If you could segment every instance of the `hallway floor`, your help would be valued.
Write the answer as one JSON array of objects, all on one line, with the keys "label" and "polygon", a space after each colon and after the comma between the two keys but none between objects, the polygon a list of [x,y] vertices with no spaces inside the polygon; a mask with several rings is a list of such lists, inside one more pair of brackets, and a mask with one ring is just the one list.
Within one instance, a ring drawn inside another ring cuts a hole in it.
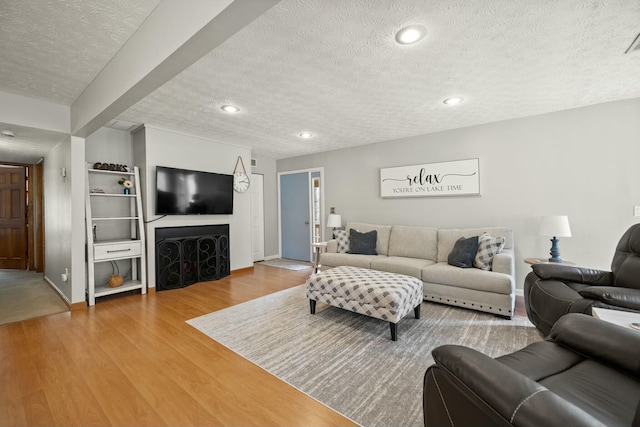
[{"label": "hallway floor", "polygon": [[49,285],[43,278],[43,274],[31,271],[2,269],[0,273],[0,325],[27,319],[68,311],[68,307],[61,298]]}]

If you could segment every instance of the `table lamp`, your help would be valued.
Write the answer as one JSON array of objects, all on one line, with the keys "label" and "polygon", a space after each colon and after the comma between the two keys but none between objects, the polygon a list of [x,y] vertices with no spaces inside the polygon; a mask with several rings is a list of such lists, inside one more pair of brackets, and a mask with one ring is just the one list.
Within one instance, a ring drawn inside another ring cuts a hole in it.
[{"label": "table lamp", "polygon": [[335,232],[336,228],[338,228],[342,227],[342,222],[341,215],[337,214],[335,214],[335,209],[336,208],[332,207],[331,212],[328,217],[326,226],[330,228],[333,228],[333,238],[335,238]]},{"label": "table lamp", "polygon": [[550,252],[551,257],[548,262],[561,263],[564,262],[560,256],[557,237],[571,237],[571,232],[569,222],[567,216],[542,216],[540,223],[540,235],[547,236],[552,236],[551,240],[552,244]]}]

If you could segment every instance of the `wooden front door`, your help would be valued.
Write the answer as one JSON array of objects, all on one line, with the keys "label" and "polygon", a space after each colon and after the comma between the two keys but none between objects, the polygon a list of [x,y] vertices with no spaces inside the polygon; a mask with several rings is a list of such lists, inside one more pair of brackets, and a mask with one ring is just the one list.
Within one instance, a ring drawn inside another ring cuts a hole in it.
[{"label": "wooden front door", "polygon": [[26,242],[27,244],[25,188],[25,168],[20,166],[10,166],[0,165],[0,269],[26,269],[27,263]]}]

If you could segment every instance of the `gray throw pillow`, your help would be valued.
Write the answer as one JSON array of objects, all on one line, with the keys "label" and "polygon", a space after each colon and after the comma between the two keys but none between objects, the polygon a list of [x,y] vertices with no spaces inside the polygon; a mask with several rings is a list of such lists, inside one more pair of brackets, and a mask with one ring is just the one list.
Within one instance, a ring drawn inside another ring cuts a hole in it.
[{"label": "gray throw pillow", "polygon": [[365,233],[361,233],[354,229],[350,229],[350,245],[349,254],[377,255],[376,249],[377,235],[377,230],[373,230],[369,232]]},{"label": "gray throw pillow", "polygon": [[448,257],[448,264],[462,268],[472,268],[479,244],[479,239],[478,235],[473,237],[467,238],[462,237],[458,239]]}]

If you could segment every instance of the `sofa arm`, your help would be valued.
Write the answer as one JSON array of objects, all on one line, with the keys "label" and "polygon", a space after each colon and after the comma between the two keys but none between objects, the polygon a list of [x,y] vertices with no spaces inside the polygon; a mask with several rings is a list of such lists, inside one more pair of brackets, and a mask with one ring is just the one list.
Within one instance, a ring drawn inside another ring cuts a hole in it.
[{"label": "sofa arm", "polygon": [[[435,349],[432,353],[436,364],[429,369],[425,376],[424,416],[426,426],[442,424],[443,412],[449,419],[447,425],[497,425],[508,424],[516,426],[574,425],[587,426],[602,425],[589,414],[522,374],[496,360],[470,348],[453,345],[445,345]],[[503,421],[495,420],[496,414]],[[492,423],[487,421],[493,419]]]},{"label": "sofa arm", "polygon": [[623,327],[582,314],[571,313],[561,317],[554,325],[547,339],[591,359],[598,360],[628,372],[636,378],[640,378],[640,358],[637,351],[640,347],[640,333],[629,328]]},{"label": "sofa arm", "polygon": [[585,284],[605,286],[611,286],[613,276],[611,272],[607,271],[592,269],[563,265],[549,264],[534,264],[532,267],[534,273],[543,280],[555,280],[582,283]]},{"label": "sofa arm", "polygon": [[337,253],[337,240],[333,239],[328,241],[327,242],[326,252],[331,253]]},{"label": "sofa arm", "polygon": [[494,256],[492,264],[492,271],[507,274],[515,278],[515,255],[513,249],[507,249]]},{"label": "sofa arm", "polygon": [[640,289],[627,288],[604,286],[590,286],[578,292],[584,298],[586,298],[601,301],[609,305],[640,311]]}]

